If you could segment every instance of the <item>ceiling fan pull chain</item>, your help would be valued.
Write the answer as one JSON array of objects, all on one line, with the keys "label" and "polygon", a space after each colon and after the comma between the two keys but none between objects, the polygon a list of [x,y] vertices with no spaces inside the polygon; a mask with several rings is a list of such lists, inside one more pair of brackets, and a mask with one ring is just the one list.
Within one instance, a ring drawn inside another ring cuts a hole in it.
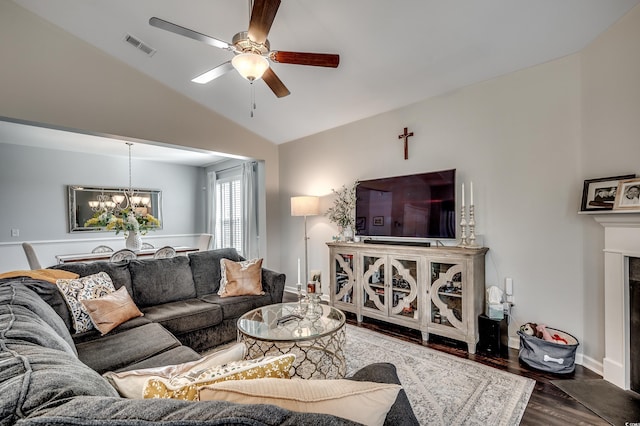
[{"label": "ceiling fan pull chain", "polygon": [[255,98],[255,94],[254,90],[253,81],[250,81],[250,117],[253,118],[254,116],[254,112],[252,112],[256,109]]}]

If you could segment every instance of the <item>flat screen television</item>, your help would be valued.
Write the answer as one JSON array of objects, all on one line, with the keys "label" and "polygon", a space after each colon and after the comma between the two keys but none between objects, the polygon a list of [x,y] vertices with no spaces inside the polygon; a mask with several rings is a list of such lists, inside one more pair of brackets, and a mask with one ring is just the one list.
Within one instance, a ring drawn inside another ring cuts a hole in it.
[{"label": "flat screen television", "polygon": [[359,181],[356,190],[356,235],[384,239],[456,239],[455,173],[455,169],[441,171]]}]

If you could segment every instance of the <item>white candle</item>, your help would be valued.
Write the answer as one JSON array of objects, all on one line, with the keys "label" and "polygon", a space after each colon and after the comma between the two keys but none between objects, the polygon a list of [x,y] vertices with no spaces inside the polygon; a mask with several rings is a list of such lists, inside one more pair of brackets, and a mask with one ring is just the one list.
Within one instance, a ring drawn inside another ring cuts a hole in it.
[{"label": "white candle", "polygon": [[473,183],[471,180],[470,185],[470,205],[474,205],[473,194]]},{"label": "white candle", "polygon": [[298,284],[301,283],[300,278],[300,258],[298,258],[297,261],[297,282]]},{"label": "white candle", "polygon": [[462,183],[462,199],[461,197],[462,203],[462,207],[465,207],[465,198],[464,183]]}]

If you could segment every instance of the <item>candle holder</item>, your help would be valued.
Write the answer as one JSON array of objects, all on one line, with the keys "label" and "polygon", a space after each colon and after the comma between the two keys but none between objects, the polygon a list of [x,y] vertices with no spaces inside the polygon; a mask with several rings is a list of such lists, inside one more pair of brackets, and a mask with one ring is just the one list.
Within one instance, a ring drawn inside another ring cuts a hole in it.
[{"label": "candle holder", "polygon": [[475,225],[476,227],[475,216],[475,207],[472,203],[469,208],[469,234],[470,232],[467,248],[479,248],[480,246],[476,244]]},{"label": "candle holder", "polygon": [[321,293],[307,293],[308,304],[305,317],[313,322],[320,318],[323,312],[320,305],[321,299]]},{"label": "candle holder", "polygon": [[297,291],[298,301],[296,306],[293,310],[293,313],[300,316],[305,316],[307,312],[308,308],[307,304],[302,302],[304,299],[302,293],[302,286],[300,282],[301,281],[298,281],[297,286]]},{"label": "candle holder", "polygon": [[458,243],[458,247],[467,247],[468,244],[467,239],[466,233],[467,223],[465,216],[465,208],[466,207],[462,206],[461,211],[461,219],[460,223],[461,229],[461,239],[459,245]]}]

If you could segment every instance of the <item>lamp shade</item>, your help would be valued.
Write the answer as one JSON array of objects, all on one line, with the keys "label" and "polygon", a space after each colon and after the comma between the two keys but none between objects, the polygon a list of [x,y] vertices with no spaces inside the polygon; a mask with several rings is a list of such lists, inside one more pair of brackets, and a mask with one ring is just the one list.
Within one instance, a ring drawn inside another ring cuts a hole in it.
[{"label": "lamp shade", "polygon": [[298,196],[294,197],[291,197],[291,216],[311,216],[320,214],[319,201],[319,197],[315,196]]},{"label": "lamp shade", "polygon": [[238,71],[241,76],[250,81],[252,81],[260,79],[269,66],[269,64],[266,58],[258,54],[252,53],[243,53],[235,56],[231,62],[234,68]]}]

